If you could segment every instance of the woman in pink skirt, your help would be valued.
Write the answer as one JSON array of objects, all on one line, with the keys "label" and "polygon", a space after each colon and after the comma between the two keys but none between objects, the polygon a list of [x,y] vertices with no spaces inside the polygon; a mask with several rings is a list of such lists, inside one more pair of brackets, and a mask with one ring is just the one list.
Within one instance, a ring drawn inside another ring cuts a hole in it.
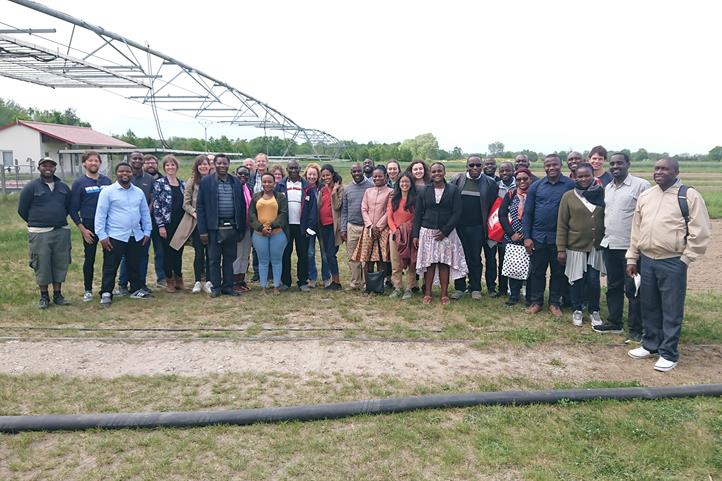
[{"label": "woman in pink skirt", "polygon": [[455,229],[461,213],[461,195],[455,184],[447,184],[445,180],[445,166],[438,162],[431,165],[431,182],[417,197],[412,235],[414,244],[418,249],[416,269],[418,274],[424,274],[425,288],[423,303],[430,304],[432,299],[432,288],[437,270],[441,289],[441,304],[445,305],[449,304],[448,289],[449,281],[465,276],[468,271],[462,246]]}]

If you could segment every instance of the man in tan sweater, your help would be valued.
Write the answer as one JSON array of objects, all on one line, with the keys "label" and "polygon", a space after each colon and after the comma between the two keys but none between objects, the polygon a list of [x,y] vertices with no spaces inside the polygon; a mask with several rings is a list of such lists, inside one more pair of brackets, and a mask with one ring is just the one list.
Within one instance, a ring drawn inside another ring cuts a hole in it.
[{"label": "man in tan sweater", "polygon": [[659,354],[654,370],[665,372],[676,367],[679,356],[677,348],[683,319],[688,265],[704,254],[710,241],[710,220],[704,201],[698,192],[690,188],[686,195],[689,212],[688,223],[683,216],[678,196],[682,183],[678,180],[679,166],[675,159],[666,157],[655,163],[654,180],[657,185],[641,193],[636,206],[632,224],[630,246],[626,254],[628,275],[634,277],[637,273],[637,260],[641,258],[641,285],[640,290],[642,323],[644,332],[641,346],[629,351],[629,356],[636,359],[643,359]]}]

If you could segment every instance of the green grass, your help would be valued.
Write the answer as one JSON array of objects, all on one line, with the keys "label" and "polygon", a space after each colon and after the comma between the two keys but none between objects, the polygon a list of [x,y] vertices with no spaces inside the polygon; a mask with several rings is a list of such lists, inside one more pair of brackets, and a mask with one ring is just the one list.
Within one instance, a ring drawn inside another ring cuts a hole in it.
[{"label": "green grass", "polygon": [[[0,477],[7,479],[294,479],[374,480],[403,479],[660,480],[716,479],[722,470],[722,400],[697,398],[656,401],[566,403],[517,407],[484,407],[413,412],[395,415],[359,416],[345,420],[180,429],[133,430],[50,433],[26,433],[0,436]],[[349,399],[470,390],[507,389],[534,389],[540,386],[523,380],[464,378],[451,385],[428,385],[425,390],[397,380],[326,375],[301,382],[292,376],[224,375],[200,379],[175,377],[100,379],[80,379],[51,376],[0,376],[4,388],[0,403],[4,414],[49,412],[62,413],[164,409],[217,409],[259,406],[259,397],[274,397],[269,405],[341,401]],[[605,382],[602,387],[629,385],[624,383]],[[594,384],[568,387],[600,387]]]}]

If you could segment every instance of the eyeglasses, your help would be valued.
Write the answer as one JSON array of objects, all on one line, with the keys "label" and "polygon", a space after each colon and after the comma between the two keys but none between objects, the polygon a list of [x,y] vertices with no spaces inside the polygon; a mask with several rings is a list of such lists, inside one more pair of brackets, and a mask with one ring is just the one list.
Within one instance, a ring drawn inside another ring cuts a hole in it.
[{"label": "eyeglasses", "polygon": [[478,168],[482,167],[482,164],[480,163],[470,163],[469,162],[468,167],[473,168]]}]

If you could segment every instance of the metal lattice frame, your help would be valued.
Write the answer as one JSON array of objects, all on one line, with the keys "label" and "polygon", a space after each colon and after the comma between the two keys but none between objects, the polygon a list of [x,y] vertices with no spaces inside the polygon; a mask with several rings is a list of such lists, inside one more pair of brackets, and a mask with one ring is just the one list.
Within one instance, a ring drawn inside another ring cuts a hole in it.
[{"label": "metal lattice frame", "polygon": [[[160,138],[164,141],[157,109],[173,112],[203,122],[209,122],[274,131],[297,142],[310,144],[316,156],[329,153],[336,158],[343,147],[341,141],[324,131],[304,128],[279,111],[230,85],[171,57],[119,35],[66,14],[29,0],[9,0],[14,3],[50,16],[72,26],[67,42],[37,34],[33,36],[34,42],[27,42],[5,33],[0,34],[0,76],[54,88],[99,88],[120,92],[122,96],[152,107]],[[16,26],[18,32],[28,32]]]}]

